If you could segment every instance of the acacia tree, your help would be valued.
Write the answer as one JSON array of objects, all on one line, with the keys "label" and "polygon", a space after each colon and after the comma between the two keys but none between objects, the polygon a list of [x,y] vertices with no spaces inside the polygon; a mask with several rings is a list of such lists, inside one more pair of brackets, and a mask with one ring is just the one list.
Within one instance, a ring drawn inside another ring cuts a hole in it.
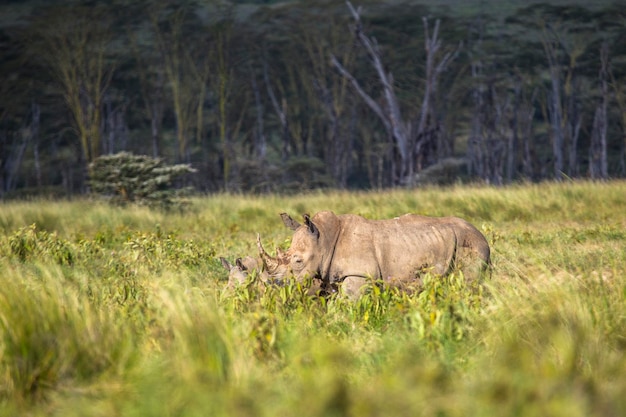
[{"label": "acacia tree", "polygon": [[[508,18],[506,22],[518,24],[521,32],[520,37],[531,40],[528,54],[532,54],[537,45],[531,42],[537,39],[543,50],[543,61],[535,64],[538,82],[545,85],[541,88],[538,102],[547,125],[551,148],[552,172],[551,176],[558,181],[566,176],[573,177],[580,175],[581,160],[579,153],[581,136],[593,129],[585,127],[583,123],[591,121],[590,109],[585,106],[587,99],[592,93],[585,73],[589,71],[592,53],[590,48],[602,33],[598,29],[598,16],[579,6],[555,6],[545,3],[530,6],[518,10],[515,17]],[[546,62],[548,78],[545,84],[541,78]]]},{"label": "acacia tree", "polygon": [[[548,62],[550,72],[551,88],[549,95],[549,115],[551,123],[551,129],[553,140],[553,151],[555,159],[554,174],[558,180],[565,171],[571,176],[576,175],[577,151],[578,140],[581,127],[581,119],[577,104],[579,91],[575,73],[578,59],[585,49],[579,44],[568,53],[566,49],[562,49],[568,56],[568,62],[565,66],[565,74],[562,74],[562,65],[559,61],[559,46],[563,41],[559,39],[559,35],[555,31],[544,29],[542,41]],[[568,153],[567,172],[565,166],[565,152]]]},{"label": "acacia tree", "polygon": [[312,152],[311,143],[313,132],[312,125],[314,117],[309,111],[309,107],[314,99],[313,82],[309,73],[303,62],[304,58],[300,51],[290,48],[284,48],[277,52],[284,59],[278,60],[284,65],[273,65],[274,69],[279,70],[283,77],[270,74],[269,61],[267,54],[263,57],[263,72],[267,93],[279,123],[282,138],[281,157],[284,163],[290,156],[311,156]]},{"label": "acacia tree", "polygon": [[23,58],[20,54],[21,46],[10,37],[0,31],[0,54],[3,58],[0,62],[0,73],[5,74],[19,74],[19,77],[4,76],[0,78],[0,198],[4,197],[5,193],[16,188],[19,180],[19,169],[28,144],[32,138],[35,143],[39,124],[39,106],[34,102],[29,106],[25,99],[31,99],[26,93],[33,84],[25,80]]},{"label": "acacia tree", "polygon": [[529,96],[525,91],[522,77],[518,74],[515,87],[514,113],[513,128],[514,143],[519,147],[519,157],[516,157],[512,148],[510,151],[507,170],[507,177],[508,181],[512,180],[515,173],[515,164],[518,159],[521,164],[521,176],[527,179],[531,179],[535,176],[534,161],[534,143],[533,139],[534,135],[535,103],[538,89],[534,88]]},{"label": "acacia tree", "polygon": [[172,110],[176,125],[177,158],[181,161],[189,162],[191,158],[191,144],[193,138],[199,145],[206,133],[205,124],[205,113],[209,92],[209,85],[214,77],[219,79],[218,86],[214,88],[218,97],[223,97],[226,73],[223,69],[222,53],[224,46],[221,39],[216,40],[208,25],[201,21],[190,4],[184,4],[169,6],[163,3],[160,8],[153,8],[150,13],[152,32],[162,61],[166,84],[169,89]]},{"label": "acacia tree", "polygon": [[22,122],[22,124],[18,130],[10,134],[5,131],[0,132],[0,148],[2,157],[0,157],[0,198],[4,193],[15,189],[18,176],[18,172],[22,164],[25,153],[27,147],[32,144],[35,155],[35,170],[37,185],[41,186],[42,182],[38,154],[38,143],[40,127],[40,114],[41,112],[39,104],[33,102],[28,116]]},{"label": "acacia tree", "polygon": [[321,38],[307,25],[302,24],[301,36],[306,54],[305,62],[310,69],[306,82],[314,86],[314,90],[317,94],[317,101],[312,97],[312,103],[317,103],[323,111],[320,115],[320,122],[317,129],[324,136],[323,157],[330,174],[340,188],[345,188],[347,184],[347,178],[352,165],[352,157],[356,135],[355,129],[356,121],[356,104],[351,96],[348,78],[339,75],[328,63],[328,57],[333,50],[337,50],[344,65],[351,69],[356,54],[353,47],[340,47],[347,43],[345,32],[333,14],[326,13],[323,22],[316,20],[312,23],[319,25],[325,29],[326,36]]},{"label": "acacia tree", "polygon": [[152,154],[154,158],[158,158],[162,152],[161,135],[163,120],[165,109],[165,72],[163,60],[155,44],[151,42],[140,43],[138,34],[143,28],[141,25],[136,32],[129,31],[130,42],[133,55],[137,63],[136,68],[145,117],[150,121],[151,142]]},{"label": "acacia tree", "polygon": [[623,81],[616,77],[612,66],[609,66],[610,85],[615,97],[615,101],[617,105],[618,111],[621,116],[619,119],[619,123],[621,127],[621,135],[620,146],[621,150],[620,155],[620,167],[622,175],[626,175],[626,86]]},{"label": "acacia tree", "polygon": [[474,33],[469,50],[472,86],[470,90],[473,106],[471,118],[467,152],[470,175],[475,175],[487,183],[498,185],[512,181],[517,172],[516,168],[520,163],[523,168],[523,175],[530,179],[533,175],[533,170],[531,153],[533,141],[534,92],[529,99],[526,90],[533,79],[516,67],[508,74],[502,71],[500,62],[513,59],[510,50],[500,33],[497,40],[487,34],[485,20],[482,16],[474,22]]},{"label": "acacia tree", "polygon": [[577,73],[581,57],[593,39],[587,27],[574,25],[568,26],[559,21],[546,21],[552,17],[548,16],[540,18],[541,40],[548,63],[550,78],[550,89],[547,95],[548,99],[547,114],[550,121],[550,130],[554,160],[554,178],[560,181],[565,173],[570,176],[576,176],[578,172],[578,145],[582,122],[582,115],[580,109],[581,83]]},{"label": "acacia tree", "polygon": [[189,69],[186,65],[186,54],[184,50],[182,30],[186,13],[184,9],[177,10],[172,13],[165,12],[167,17],[162,23],[160,14],[162,11],[157,9],[151,13],[152,28],[163,64],[166,77],[170,92],[170,97],[176,124],[177,157],[179,161],[189,160],[187,152],[189,137],[189,132],[193,109],[196,101],[192,79]]},{"label": "acacia tree", "polygon": [[34,22],[35,41],[31,47],[31,52],[42,59],[60,85],[63,98],[72,117],[72,123],[79,140],[84,162],[89,163],[101,153],[102,117],[104,99],[114,71],[115,65],[109,54],[110,42],[112,38],[111,20],[105,7],[74,5],[52,8]]},{"label": "acacia tree", "polygon": [[589,173],[591,178],[596,179],[608,179],[607,146],[607,110],[609,98],[608,76],[609,70],[609,50],[608,41],[603,41],[600,50],[600,58],[601,64],[599,73],[600,89],[601,95],[600,102],[597,106],[594,118],[589,151]]},{"label": "acacia tree", "polygon": [[[231,44],[232,38],[232,21],[227,18],[215,27],[215,42],[211,60],[216,63],[216,76],[210,80],[213,87],[216,111],[217,135],[221,144],[222,154],[222,165],[223,185],[226,190],[230,189],[232,180],[237,177],[236,155],[234,151],[235,140],[240,134],[248,106],[248,98],[247,89],[238,102],[235,98],[236,94],[235,90],[238,86],[234,67]],[[199,114],[198,124],[201,120]]]},{"label": "acacia tree", "polygon": [[434,29],[431,36],[427,18],[423,20],[425,39],[426,64],[425,85],[425,91],[419,115],[416,122],[403,116],[400,104],[395,92],[393,74],[386,69],[382,59],[382,53],[376,40],[365,34],[360,16],[360,8],[356,10],[348,0],[348,7],[355,22],[353,29],[355,38],[365,50],[375,70],[381,85],[384,105],[382,106],[363,89],[359,82],[339,61],[335,56],[331,54],[331,61],[341,74],[349,80],[350,84],[382,122],[389,137],[393,141],[399,157],[399,165],[393,174],[393,184],[400,184],[413,185],[415,178],[415,173],[421,169],[426,143],[437,141],[438,125],[438,117],[434,104],[438,78],[457,54],[458,50],[441,55],[441,41],[439,37],[440,21],[436,21]]}]

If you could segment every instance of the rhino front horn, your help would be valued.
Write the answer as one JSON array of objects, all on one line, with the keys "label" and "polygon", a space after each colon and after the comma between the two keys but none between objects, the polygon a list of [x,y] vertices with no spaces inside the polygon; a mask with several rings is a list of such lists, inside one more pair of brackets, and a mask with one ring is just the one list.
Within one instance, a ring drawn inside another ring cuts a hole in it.
[{"label": "rhino front horn", "polygon": [[279,263],[277,259],[269,255],[264,249],[261,242],[260,234],[257,234],[257,244],[260,256],[269,274],[273,272],[277,269]]}]

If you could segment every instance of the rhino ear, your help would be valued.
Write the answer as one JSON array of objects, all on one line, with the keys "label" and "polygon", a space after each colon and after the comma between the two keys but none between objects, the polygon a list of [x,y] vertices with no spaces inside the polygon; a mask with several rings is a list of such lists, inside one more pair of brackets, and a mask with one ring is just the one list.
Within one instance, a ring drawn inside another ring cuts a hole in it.
[{"label": "rhino ear", "polygon": [[223,267],[229,271],[231,270],[233,266],[228,260],[223,257],[220,257],[220,260]]},{"label": "rhino ear", "polygon": [[286,213],[281,213],[280,215],[285,226],[290,229],[295,231],[297,229],[302,225],[293,219]]},{"label": "rhino ear", "polygon": [[313,234],[317,238],[319,238],[319,230],[316,225],[312,222],[309,215],[308,214],[304,214],[303,216],[305,221],[305,224],[309,230],[309,232]]},{"label": "rhino ear", "polygon": [[243,263],[241,258],[237,258],[236,261],[236,265],[243,271],[247,271],[247,268]]}]

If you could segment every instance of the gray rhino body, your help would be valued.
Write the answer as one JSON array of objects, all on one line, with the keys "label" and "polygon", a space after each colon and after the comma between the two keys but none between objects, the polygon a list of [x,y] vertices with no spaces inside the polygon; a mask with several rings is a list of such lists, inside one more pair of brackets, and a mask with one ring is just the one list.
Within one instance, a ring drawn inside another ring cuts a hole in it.
[{"label": "gray rhino body", "polygon": [[467,279],[476,279],[490,262],[490,250],[487,240],[474,226],[462,219],[454,217],[431,217],[409,214],[387,220],[369,220],[357,215],[338,215],[325,210],[311,217],[304,215],[305,223],[301,225],[285,214],[281,215],[286,226],[294,230],[291,246],[281,257],[271,258],[259,247],[261,255],[270,275],[276,277],[292,274],[299,280],[307,276],[317,276],[328,285],[342,284],[345,292],[352,296],[357,295],[368,279],[376,279],[395,286],[420,285],[423,274],[427,272],[444,275],[456,270],[462,271]]}]

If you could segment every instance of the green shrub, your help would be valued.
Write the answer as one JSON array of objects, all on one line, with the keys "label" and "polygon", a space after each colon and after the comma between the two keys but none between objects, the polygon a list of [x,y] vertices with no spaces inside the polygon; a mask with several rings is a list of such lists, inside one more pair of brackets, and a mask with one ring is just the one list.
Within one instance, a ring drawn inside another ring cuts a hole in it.
[{"label": "green shrub", "polygon": [[37,229],[36,224],[30,226],[21,228],[11,236],[9,238],[9,246],[12,255],[18,258],[22,263],[34,257],[41,257],[45,259],[51,259],[60,265],[72,265],[75,261],[75,254],[74,250],[69,242],[59,237],[56,232],[50,233]]},{"label": "green shrub", "polygon": [[162,159],[141,155],[135,155],[125,152],[121,152],[113,155],[105,155],[98,158],[89,165],[89,181],[92,192],[109,198],[112,203],[119,204],[134,203],[153,206],[169,207],[176,203],[180,203],[176,199],[188,189],[176,190],[173,181],[185,175],[197,171],[187,164],[166,165]]}]

